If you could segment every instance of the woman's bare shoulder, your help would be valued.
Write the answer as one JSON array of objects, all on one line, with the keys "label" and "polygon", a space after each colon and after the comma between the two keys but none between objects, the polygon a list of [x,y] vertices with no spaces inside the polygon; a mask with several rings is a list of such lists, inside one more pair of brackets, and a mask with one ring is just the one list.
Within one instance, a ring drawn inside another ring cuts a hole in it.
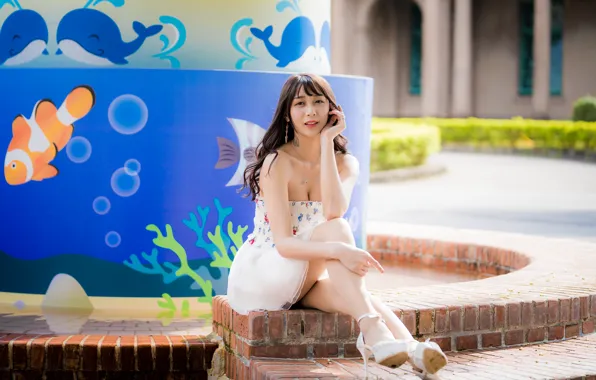
[{"label": "woman's bare shoulder", "polygon": [[261,188],[260,196],[264,196],[265,192],[272,193],[277,193],[286,188],[291,174],[291,165],[290,160],[287,154],[279,150],[270,153],[265,156],[261,170],[261,175],[259,180]]},{"label": "woman's bare shoulder", "polygon": [[281,149],[279,149],[274,152],[268,154],[265,158],[263,162],[262,168],[262,172],[266,173],[271,172],[286,172],[291,166],[291,157],[285,152]]}]

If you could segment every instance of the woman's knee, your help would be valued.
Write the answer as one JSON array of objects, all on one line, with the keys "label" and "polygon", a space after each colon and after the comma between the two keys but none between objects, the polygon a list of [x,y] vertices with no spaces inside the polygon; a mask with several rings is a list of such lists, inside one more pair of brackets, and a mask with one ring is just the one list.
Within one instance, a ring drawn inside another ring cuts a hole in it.
[{"label": "woman's knee", "polygon": [[316,227],[310,240],[328,242],[337,241],[352,244],[354,244],[354,237],[349,223],[344,218],[337,218],[325,222]]}]

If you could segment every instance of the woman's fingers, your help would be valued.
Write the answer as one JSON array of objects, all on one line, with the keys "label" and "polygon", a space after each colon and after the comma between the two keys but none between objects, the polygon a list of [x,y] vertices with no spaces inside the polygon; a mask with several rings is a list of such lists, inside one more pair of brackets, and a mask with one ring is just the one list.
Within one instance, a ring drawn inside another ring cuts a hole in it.
[{"label": "woman's fingers", "polygon": [[371,265],[375,267],[380,273],[384,273],[384,269],[378,261],[373,257],[369,253],[369,265]]}]

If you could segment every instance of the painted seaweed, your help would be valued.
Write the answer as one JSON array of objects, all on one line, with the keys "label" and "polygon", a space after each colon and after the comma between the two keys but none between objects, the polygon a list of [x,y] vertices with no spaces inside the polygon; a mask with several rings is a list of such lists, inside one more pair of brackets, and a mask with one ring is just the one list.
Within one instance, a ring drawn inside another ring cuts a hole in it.
[{"label": "painted seaweed", "polygon": [[[208,253],[211,259],[209,266],[220,270],[219,280],[214,279],[209,270],[202,266],[196,269],[190,268],[186,249],[176,240],[171,224],[165,224],[165,234],[156,224],[150,224],[145,228],[156,235],[152,240],[156,248],[152,249],[150,255],[143,251],[140,256],[133,254],[124,263],[127,267],[144,274],[161,276],[165,285],[170,284],[182,277],[187,277],[193,280],[192,289],[199,289],[205,294],[197,299],[199,303],[211,303],[214,295],[225,292],[228,271],[237,252],[243,243],[248,226],[235,226],[232,221],[225,221],[233,212],[231,207],[223,208],[218,198],[214,198],[214,202],[217,212],[217,223],[213,231],[204,232],[210,211],[209,207],[197,207],[197,212],[190,212],[188,219],[183,220],[184,225],[193,231],[197,237],[195,246],[204,250]],[[164,293],[158,305],[162,312],[159,317],[169,321],[179,310],[183,317],[188,317],[190,310],[190,306],[187,300],[183,300],[179,308],[168,293]],[[159,262],[159,248],[171,251],[178,257],[178,262]]]}]

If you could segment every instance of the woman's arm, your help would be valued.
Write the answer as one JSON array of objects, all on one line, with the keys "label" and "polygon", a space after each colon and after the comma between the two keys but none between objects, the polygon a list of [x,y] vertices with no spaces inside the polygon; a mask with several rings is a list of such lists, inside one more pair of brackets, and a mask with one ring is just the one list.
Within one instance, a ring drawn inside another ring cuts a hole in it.
[{"label": "woman's arm", "polygon": [[333,141],[322,135],[321,140],[321,186],[323,209],[326,219],[329,220],[342,217],[346,212],[349,206],[352,193],[359,174],[359,164],[356,158],[351,155],[338,155],[334,152]]},{"label": "woman's arm", "polygon": [[337,109],[333,109],[329,112],[330,116],[329,122],[321,132],[321,186],[323,209],[324,214],[327,220],[341,218],[346,212],[349,206],[352,193],[359,174],[359,165],[357,159],[350,155],[337,155],[334,150],[334,138],[340,134],[346,127],[344,115],[340,105]]},{"label": "woman's arm", "polygon": [[279,156],[273,161],[274,155],[269,155],[265,160],[261,170],[260,185],[262,190],[272,234],[277,250],[282,257],[309,261],[315,259],[338,260],[351,271],[361,276],[366,274],[366,268],[373,266],[382,273],[384,269],[369,253],[354,246],[340,242],[327,242],[305,241],[293,236],[291,223],[290,206],[288,195],[288,183],[292,174],[291,164],[285,154],[280,152]]},{"label": "woman's arm", "polygon": [[289,197],[288,192],[288,184],[292,172],[291,163],[285,153],[280,151],[274,161],[275,154],[267,155],[260,172],[260,186],[262,190],[269,222],[276,247],[280,255],[284,257],[304,260],[321,259],[337,259],[340,252],[345,250],[345,243],[332,243],[305,241],[294,237],[292,231]]}]

